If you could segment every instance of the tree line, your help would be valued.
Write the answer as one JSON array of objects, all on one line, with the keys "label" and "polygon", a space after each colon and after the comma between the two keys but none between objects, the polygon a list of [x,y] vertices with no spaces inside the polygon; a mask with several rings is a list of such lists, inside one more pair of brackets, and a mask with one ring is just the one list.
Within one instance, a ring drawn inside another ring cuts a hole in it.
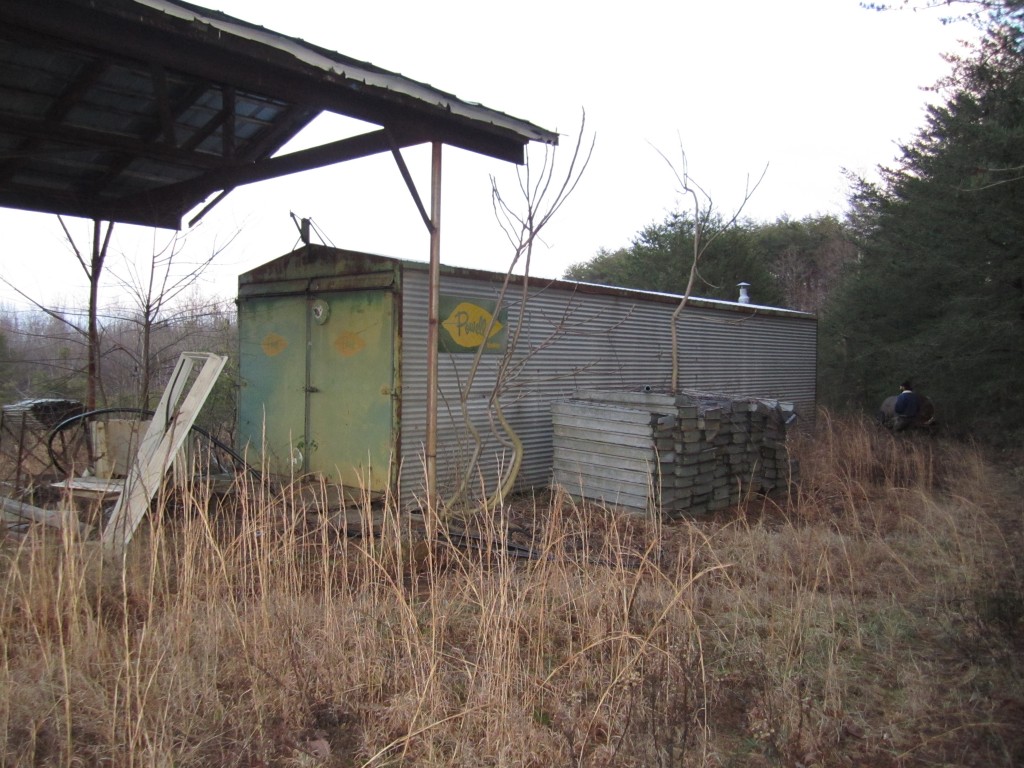
[{"label": "tree line", "polygon": [[[729,225],[720,214],[713,212],[701,236],[712,240],[701,258],[697,294],[706,298],[736,300],[739,282],[750,283],[754,303],[818,312],[822,309],[829,290],[845,265],[856,259],[857,248],[845,223],[834,216],[809,217],[797,221],[784,216],[771,224],[745,220]],[[590,282],[682,294],[687,281],[695,236],[694,216],[687,212],[673,212],[663,222],[650,224],[634,237],[630,246],[613,251],[601,250],[592,260],[573,265],[565,273],[566,278]]]},{"label": "tree line", "polygon": [[[235,308],[231,301],[208,299],[193,293],[167,308],[159,317],[148,317],[140,306],[114,303],[97,314],[100,371],[96,407],[152,409],[180,354],[185,351],[208,351],[229,356],[229,364],[203,409],[202,425],[229,437],[235,422],[235,389],[237,385],[237,326]],[[7,404],[29,399],[52,397],[86,402],[89,354],[88,311],[77,308],[18,309],[0,306],[0,403]]]}]

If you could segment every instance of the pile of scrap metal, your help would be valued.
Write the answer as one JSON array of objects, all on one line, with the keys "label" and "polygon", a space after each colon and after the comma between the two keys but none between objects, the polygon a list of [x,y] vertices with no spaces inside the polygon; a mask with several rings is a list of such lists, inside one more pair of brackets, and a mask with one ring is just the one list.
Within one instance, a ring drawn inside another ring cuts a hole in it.
[{"label": "pile of scrap metal", "polygon": [[[84,412],[85,406],[77,400],[61,398],[33,398],[6,405],[0,409],[0,463],[3,473],[0,483],[0,520],[8,533],[15,535],[23,534],[31,525],[40,524],[62,527],[78,521],[64,509],[45,509],[36,505],[47,494],[44,489],[50,488],[60,477],[47,456],[47,439],[59,424]],[[78,531],[87,535],[91,526],[81,525]],[[55,450],[66,450],[68,446],[55,446]]]},{"label": "pile of scrap metal", "polygon": [[46,483],[56,479],[46,455],[45,446],[47,436],[56,426],[70,417],[80,414],[86,409],[80,401],[60,398],[34,398],[2,406],[0,414],[0,485],[9,491],[21,492],[27,485],[31,490],[40,481]]},{"label": "pile of scrap metal", "polygon": [[[34,484],[21,487],[16,482],[9,490],[22,497],[22,501],[7,493],[0,500],[0,514],[9,533],[23,534],[35,523],[74,531],[86,537],[98,528],[105,549],[112,554],[122,554],[167,473],[175,469],[189,435],[197,431],[241,462],[232,450],[195,426],[195,420],[226,362],[226,357],[205,353],[182,353],[155,412],[132,409],[106,409],[86,413],[80,404],[62,410],[52,403],[36,412],[26,407],[17,413],[29,413],[48,429],[45,441],[35,435],[30,446],[37,455],[44,441],[49,460],[48,471],[62,475],[62,480],[48,484],[60,491],[56,510],[29,503],[38,499],[28,493]],[[74,501],[83,497],[93,502],[93,506],[113,504],[87,523],[80,520]],[[99,420],[97,416],[132,415],[132,419]],[[77,457],[78,449],[84,449],[85,459]]]},{"label": "pile of scrap metal", "polygon": [[45,427],[48,431],[69,417],[84,411],[85,407],[80,401],[60,398],[35,398],[21,401],[17,403],[3,406],[2,411],[2,418],[4,425],[13,430],[14,424],[26,424]]}]

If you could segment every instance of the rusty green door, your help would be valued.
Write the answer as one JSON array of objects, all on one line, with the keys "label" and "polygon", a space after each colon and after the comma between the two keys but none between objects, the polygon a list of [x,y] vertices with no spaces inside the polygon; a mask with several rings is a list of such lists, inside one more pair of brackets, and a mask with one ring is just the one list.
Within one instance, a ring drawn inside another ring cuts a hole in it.
[{"label": "rusty green door", "polygon": [[303,296],[282,296],[278,297],[251,297],[239,302],[239,443],[250,463],[259,465],[271,473],[285,475],[303,472],[300,448],[305,436],[305,412],[307,309]]},{"label": "rusty green door", "polygon": [[270,297],[250,296],[239,303],[240,360],[239,443],[246,448],[251,463],[259,456],[268,471],[282,475],[316,473],[351,490],[385,491],[390,483],[395,415],[393,393],[395,386],[394,296],[390,290],[352,290],[320,294]]},{"label": "rusty green door", "polygon": [[353,490],[383,491],[389,486],[394,416],[394,295],[388,289],[327,293],[311,297],[309,305],[307,469]]}]

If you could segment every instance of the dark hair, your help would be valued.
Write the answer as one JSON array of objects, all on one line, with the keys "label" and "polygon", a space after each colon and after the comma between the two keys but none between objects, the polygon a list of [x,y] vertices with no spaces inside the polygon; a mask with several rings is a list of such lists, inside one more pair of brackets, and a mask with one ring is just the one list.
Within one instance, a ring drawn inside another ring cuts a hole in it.
[{"label": "dark hair", "polygon": [[913,389],[912,388],[911,380],[908,379],[903,381],[901,385],[901,389],[909,390]]}]

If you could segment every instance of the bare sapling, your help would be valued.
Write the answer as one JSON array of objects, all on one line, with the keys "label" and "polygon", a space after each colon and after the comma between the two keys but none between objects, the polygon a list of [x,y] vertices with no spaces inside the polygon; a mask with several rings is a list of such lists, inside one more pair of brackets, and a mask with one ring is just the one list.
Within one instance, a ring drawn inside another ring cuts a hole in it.
[{"label": "bare sapling", "polygon": [[141,409],[149,409],[158,361],[183,340],[176,336],[162,348],[154,349],[154,336],[159,329],[173,327],[190,314],[193,308],[188,306],[175,307],[197,284],[204,273],[217,257],[221,255],[237,235],[237,230],[226,242],[214,245],[208,253],[193,261],[186,261],[183,253],[189,236],[175,233],[161,244],[153,234],[151,254],[141,266],[125,255],[123,271],[111,268],[111,273],[132,299],[134,312],[128,319],[137,329],[135,344],[118,344],[117,348],[128,355],[138,372],[139,386],[138,404]]},{"label": "bare sapling", "polygon": [[[566,169],[560,173],[556,161],[556,150],[545,145],[539,165],[530,157],[517,172],[519,198],[514,202],[501,193],[495,178],[491,176],[492,200],[495,216],[511,247],[512,254],[490,318],[483,333],[483,340],[490,338],[515,280],[520,282],[519,320],[511,332],[501,358],[497,361],[493,382],[487,395],[487,422],[490,435],[507,452],[493,490],[485,489],[484,496],[492,507],[509,493],[516,479],[522,458],[522,442],[503,412],[501,400],[524,361],[518,351],[529,294],[531,262],[542,232],[576,189],[591,158],[595,139],[591,138],[589,146],[584,144],[586,120],[584,113],[573,150]],[[480,473],[480,460],[484,441],[469,412],[469,402],[485,353],[486,344],[482,343],[476,350],[466,378],[460,384],[459,407],[464,425],[472,441],[469,458],[463,463],[458,487],[450,504],[464,499],[474,478]],[[522,275],[516,276],[517,267]]]},{"label": "bare sapling", "polygon": [[737,223],[743,210],[757,189],[767,172],[767,165],[755,183],[751,186],[748,179],[742,200],[723,227],[706,237],[707,226],[716,210],[712,197],[689,175],[687,158],[684,150],[680,146],[681,172],[666,155],[656,148],[655,149],[669,166],[679,186],[678,192],[692,200],[694,221],[693,247],[686,286],[682,298],[672,315],[670,328],[672,352],[671,392],[676,395],[679,391],[679,359],[677,337],[679,320],[691,296],[698,279],[704,281],[699,272],[700,261],[713,241]]},{"label": "bare sapling", "polygon": [[65,314],[45,305],[5,279],[0,279],[39,310],[60,324],[74,330],[85,342],[87,351],[86,362],[86,409],[92,410],[96,409],[98,400],[102,399],[101,354],[101,331],[99,317],[99,286],[113,230],[113,222],[108,222],[104,233],[102,221],[93,221],[90,253],[87,257],[77,243],[62,215],[58,219],[68,245],[79,264],[89,284],[89,297],[86,324],[84,328],[69,319]]}]

